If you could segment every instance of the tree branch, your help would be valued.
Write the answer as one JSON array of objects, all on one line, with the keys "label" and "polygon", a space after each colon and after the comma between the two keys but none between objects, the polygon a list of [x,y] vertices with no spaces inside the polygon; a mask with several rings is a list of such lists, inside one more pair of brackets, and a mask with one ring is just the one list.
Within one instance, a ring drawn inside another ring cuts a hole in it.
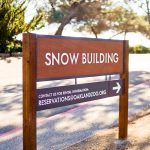
[{"label": "tree branch", "polygon": [[69,23],[70,23],[71,20],[77,16],[77,14],[79,11],[81,4],[85,2],[85,0],[81,0],[78,4],[78,2],[74,2],[68,10],[68,11],[62,20],[62,21],[59,27],[58,28],[58,29],[55,34],[56,35],[62,35],[62,32],[65,26]]},{"label": "tree branch", "polygon": [[124,32],[125,31],[122,31],[110,37],[110,39],[111,39],[116,36]]}]

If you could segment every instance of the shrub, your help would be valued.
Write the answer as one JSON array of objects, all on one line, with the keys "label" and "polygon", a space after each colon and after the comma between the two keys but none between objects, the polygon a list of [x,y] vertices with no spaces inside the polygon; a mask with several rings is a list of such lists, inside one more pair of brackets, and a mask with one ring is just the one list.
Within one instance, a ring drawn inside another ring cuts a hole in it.
[{"label": "shrub", "polygon": [[150,53],[150,48],[140,45],[136,45],[138,46],[130,47],[129,49],[129,53],[135,53],[139,54]]},{"label": "shrub", "polygon": [[40,29],[44,25],[42,22],[42,20],[43,14],[39,12],[39,13],[32,18],[28,23],[25,20],[25,14],[27,7],[27,5],[26,0],[4,0],[1,2],[0,0],[0,53],[11,53],[21,48],[21,46],[16,38],[17,35],[24,32],[28,32],[36,29]]}]

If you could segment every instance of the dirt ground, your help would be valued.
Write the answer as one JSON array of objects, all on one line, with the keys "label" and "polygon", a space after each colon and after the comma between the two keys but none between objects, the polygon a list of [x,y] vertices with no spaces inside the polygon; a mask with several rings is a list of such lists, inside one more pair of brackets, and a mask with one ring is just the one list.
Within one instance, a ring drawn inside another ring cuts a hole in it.
[{"label": "dirt ground", "polygon": [[93,135],[87,139],[76,144],[64,150],[128,150],[150,150],[150,108],[146,110],[137,114],[131,118],[129,119],[128,132],[128,138],[125,140],[118,140],[118,127],[114,127],[103,131],[99,131],[99,132]]}]

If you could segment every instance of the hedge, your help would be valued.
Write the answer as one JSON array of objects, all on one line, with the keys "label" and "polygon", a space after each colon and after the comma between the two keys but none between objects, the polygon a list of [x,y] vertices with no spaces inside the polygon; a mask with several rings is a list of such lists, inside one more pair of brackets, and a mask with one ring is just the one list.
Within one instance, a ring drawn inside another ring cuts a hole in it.
[{"label": "hedge", "polygon": [[140,45],[136,45],[138,46],[130,47],[129,49],[129,53],[135,53],[139,54],[150,53],[150,48]]}]

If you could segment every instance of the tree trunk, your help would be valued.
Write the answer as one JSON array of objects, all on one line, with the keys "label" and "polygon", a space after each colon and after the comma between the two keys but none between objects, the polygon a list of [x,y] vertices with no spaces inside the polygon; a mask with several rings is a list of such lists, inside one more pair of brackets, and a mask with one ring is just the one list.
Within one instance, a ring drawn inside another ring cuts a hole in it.
[{"label": "tree trunk", "polygon": [[150,25],[150,11],[149,2],[150,4],[149,0],[146,0],[147,13],[148,21]]},{"label": "tree trunk", "polygon": [[61,23],[56,32],[55,35],[62,35],[63,30],[66,25],[66,24]]},{"label": "tree trunk", "polygon": [[69,9],[68,10],[68,11],[62,20],[62,21],[55,34],[56,35],[62,35],[63,30],[66,25],[69,24],[72,19],[76,17],[79,11],[81,4],[84,3],[84,0],[81,0],[80,3],[74,2],[76,3],[73,3]]},{"label": "tree trunk", "polygon": [[124,40],[126,40],[127,31],[125,31],[124,34]]},{"label": "tree trunk", "polygon": [[95,36],[95,38],[98,38],[97,33],[91,25],[91,29],[93,33]]}]

